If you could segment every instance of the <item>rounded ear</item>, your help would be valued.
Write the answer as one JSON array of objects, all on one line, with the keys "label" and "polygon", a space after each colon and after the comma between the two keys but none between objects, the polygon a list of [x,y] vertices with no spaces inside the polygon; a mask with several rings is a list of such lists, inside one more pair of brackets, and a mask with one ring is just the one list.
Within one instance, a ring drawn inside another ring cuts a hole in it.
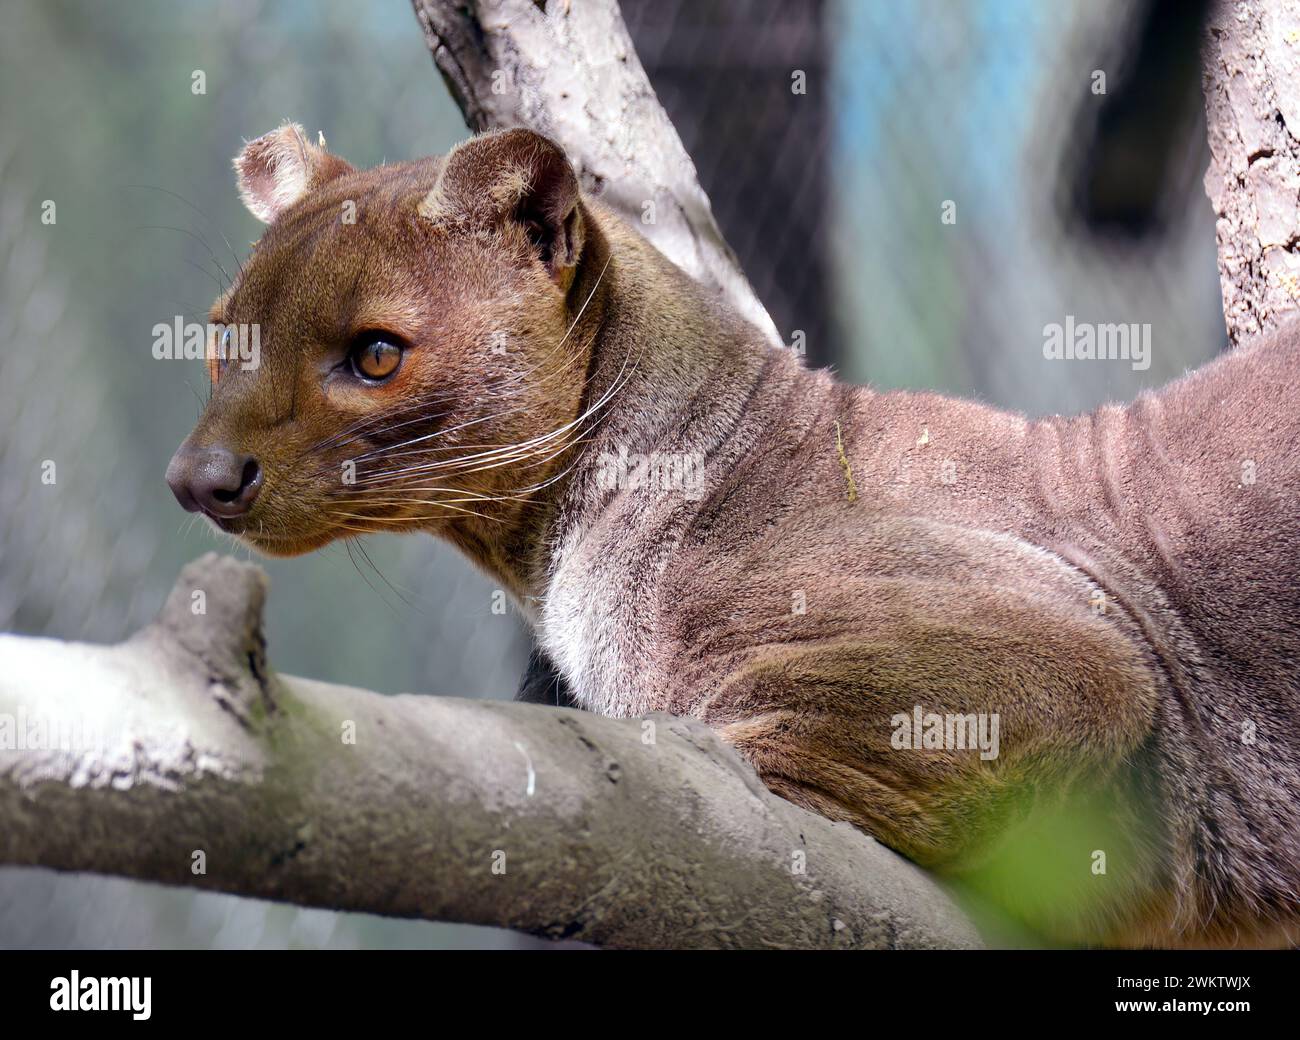
[{"label": "rounded ear", "polygon": [[486,228],[507,220],[522,227],[554,280],[565,284],[582,251],[584,230],[577,177],[564,152],[550,140],[528,129],[512,129],[481,134],[457,146],[446,158],[437,183],[421,203],[418,212],[429,220]]},{"label": "rounded ear", "polygon": [[353,171],[353,167],[344,160],[326,151],[324,135],[320,134],[317,146],[309,142],[302,127],[295,123],[285,123],[281,127],[247,143],[233,160],[241,200],[253,215],[268,224],[313,188],[325,182]]}]

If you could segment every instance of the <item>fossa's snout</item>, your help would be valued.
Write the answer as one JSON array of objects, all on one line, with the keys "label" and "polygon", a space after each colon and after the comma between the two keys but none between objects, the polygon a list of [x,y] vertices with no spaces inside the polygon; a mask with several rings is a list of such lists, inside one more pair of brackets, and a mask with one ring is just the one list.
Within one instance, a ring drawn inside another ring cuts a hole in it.
[{"label": "fossa's snout", "polygon": [[167,467],[166,478],[173,493],[182,507],[189,512],[202,512],[216,519],[233,519],[246,514],[251,508],[262,486],[262,469],[257,459],[250,455],[236,453],[223,445],[195,446],[186,441],[176,452]]}]

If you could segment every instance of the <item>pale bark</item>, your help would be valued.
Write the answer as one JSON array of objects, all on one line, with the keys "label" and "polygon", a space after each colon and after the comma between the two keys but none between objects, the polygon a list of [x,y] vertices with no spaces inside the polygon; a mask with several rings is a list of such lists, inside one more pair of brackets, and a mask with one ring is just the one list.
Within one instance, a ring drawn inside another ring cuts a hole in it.
[{"label": "pale bark", "polygon": [[1255,333],[1271,329],[1300,303],[1300,4],[1283,0],[1221,0],[1212,13],[1206,38],[1204,82],[1211,161],[1204,183],[1216,214],[1220,276],[1228,334],[1234,344]]},{"label": "pale bark", "polygon": [[[185,569],[157,621],[120,646],[102,647],[9,635],[0,640],[0,862],[107,873],[335,909],[493,925],[615,947],[975,947],[980,941],[962,913],[922,871],[847,825],[829,823],[769,793],[745,762],[698,722],[665,716],[617,721],[570,709],[371,692],[274,674],[267,663],[261,617],[266,578],[255,566],[210,554]],[[205,858],[206,873],[195,874],[196,852]]]}]

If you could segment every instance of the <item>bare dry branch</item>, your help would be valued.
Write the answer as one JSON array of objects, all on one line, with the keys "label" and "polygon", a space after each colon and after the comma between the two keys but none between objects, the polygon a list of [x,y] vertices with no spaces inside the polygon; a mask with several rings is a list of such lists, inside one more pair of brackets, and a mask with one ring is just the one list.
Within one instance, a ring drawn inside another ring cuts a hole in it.
[{"label": "bare dry branch", "polygon": [[922,871],[847,825],[831,823],[770,794],[747,765],[700,723],[666,716],[617,721],[573,710],[411,695],[394,696],[277,675],[267,665],[260,615],[267,582],[258,568],[210,553],[185,569],[157,621],[120,646],[102,647],[7,635],[0,642],[0,862],[106,873],[323,907],[509,927],[539,935],[634,947],[970,947],[980,942],[964,916]]}]

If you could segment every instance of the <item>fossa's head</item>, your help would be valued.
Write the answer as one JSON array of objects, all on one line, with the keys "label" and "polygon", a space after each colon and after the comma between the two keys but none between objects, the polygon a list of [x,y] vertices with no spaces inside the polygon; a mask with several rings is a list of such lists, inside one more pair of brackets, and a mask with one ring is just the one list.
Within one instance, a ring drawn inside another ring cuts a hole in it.
[{"label": "fossa's head", "polygon": [[431,529],[472,542],[483,537],[484,526],[511,520],[554,473],[575,437],[589,345],[572,326],[582,302],[572,299],[589,228],[574,172],[558,147],[530,131],[514,130],[475,137],[442,157],[360,171],[308,140],[299,126],[287,125],[248,144],[235,159],[240,194],[251,213],[270,225],[233,282],[212,307],[209,368],[212,390],[205,412],[172,458],[166,477],[181,504],[270,555],[294,555],[360,532]]}]

